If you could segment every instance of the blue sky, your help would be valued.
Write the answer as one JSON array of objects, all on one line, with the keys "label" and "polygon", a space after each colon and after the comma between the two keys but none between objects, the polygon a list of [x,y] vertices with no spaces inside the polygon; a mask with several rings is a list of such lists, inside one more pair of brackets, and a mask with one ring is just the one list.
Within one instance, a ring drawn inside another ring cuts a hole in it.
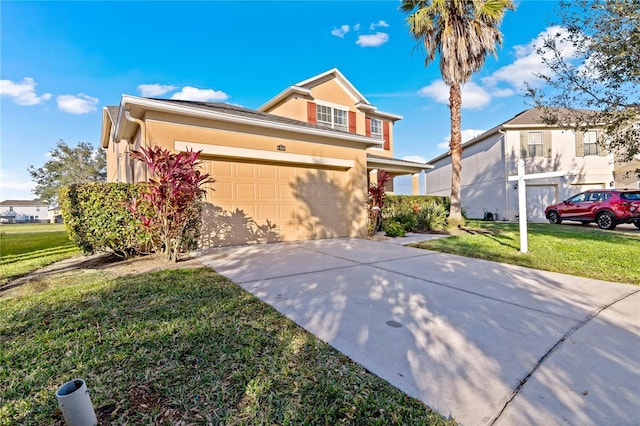
[{"label": "blue sky", "polygon": [[[257,108],[290,85],[336,67],[378,109],[405,117],[395,125],[395,157],[426,161],[444,152],[449,130],[448,89],[441,82],[437,63],[425,68],[423,52],[413,48],[417,45],[407,32],[406,15],[398,10],[399,0],[377,1],[138,2],[23,2],[1,1],[0,6],[0,108],[0,199],[32,199],[33,184],[27,170],[28,165],[42,166],[59,138],[74,146],[79,142],[89,142],[98,147],[103,106],[119,104],[121,94],[227,102],[249,108]],[[463,89],[462,128],[466,137],[495,126],[530,106],[522,94],[523,81],[539,84],[532,73],[543,69],[533,46],[552,26],[557,15],[556,1],[519,0],[516,11],[507,13],[501,27],[505,41],[496,58],[488,57],[486,65]],[[398,193],[410,192],[409,181],[398,181]]]}]

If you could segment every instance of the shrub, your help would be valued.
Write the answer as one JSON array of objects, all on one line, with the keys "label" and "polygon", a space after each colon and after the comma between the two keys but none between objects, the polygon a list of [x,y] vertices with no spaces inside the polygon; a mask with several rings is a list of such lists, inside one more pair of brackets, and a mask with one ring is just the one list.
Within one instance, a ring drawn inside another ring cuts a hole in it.
[{"label": "shrub", "polygon": [[115,183],[91,183],[87,184],[75,184],[61,189],[59,193],[60,206],[65,225],[70,238],[86,255],[102,251],[111,251],[123,257],[127,257],[131,255],[148,249],[150,235],[141,227],[139,222],[129,210],[129,206],[132,201],[140,196],[143,188],[141,184]]},{"label": "shrub", "polygon": [[389,220],[384,222],[384,230],[387,236],[394,237],[405,237],[406,233],[405,227],[400,223],[394,220]]},{"label": "shrub", "polygon": [[198,168],[199,162],[197,161],[200,151],[192,151],[173,153],[156,146],[144,148],[140,151],[131,151],[132,157],[144,162],[152,176],[144,187],[141,198],[131,205],[131,211],[142,221],[142,225],[154,236],[153,242],[155,250],[163,252],[167,260],[177,261],[178,253],[195,247],[201,225],[202,199],[206,191],[201,186],[214,180],[207,174],[202,174]]},{"label": "shrub", "polygon": [[382,214],[384,221],[391,220],[398,222],[403,225],[406,231],[413,232],[423,232],[445,227],[446,223],[448,203],[448,197],[424,196],[389,195],[386,198]]},{"label": "shrub", "polygon": [[446,224],[447,214],[448,214],[444,206],[433,201],[429,201],[419,207],[421,208],[415,213],[416,231],[418,232],[431,231],[435,229],[440,229],[444,228]]},{"label": "shrub", "polygon": [[369,236],[375,234],[379,229],[382,222],[382,210],[384,205],[384,201],[386,196],[385,187],[387,183],[391,178],[391,175],[384,170],[378,169],[377,174],[377,183],[369,185],[368,194],[368,217],[369,221],[368,226]]}]

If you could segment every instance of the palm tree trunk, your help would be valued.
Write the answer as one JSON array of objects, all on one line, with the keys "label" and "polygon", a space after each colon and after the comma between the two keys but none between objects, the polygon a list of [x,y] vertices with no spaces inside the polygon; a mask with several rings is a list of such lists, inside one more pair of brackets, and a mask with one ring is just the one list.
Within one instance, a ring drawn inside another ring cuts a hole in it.
[{"label": "palm tree trunk", "polygon": [[451,120],[451,135],[450,144],[452,172],[450,206],[450,211],[448,219],[449,226],[456,226],[465,223],[461,211],[460,188],[460,180],[462,165],[461,116],[461,88],[459,82],[450,86],[450,94],[449,101]]}]

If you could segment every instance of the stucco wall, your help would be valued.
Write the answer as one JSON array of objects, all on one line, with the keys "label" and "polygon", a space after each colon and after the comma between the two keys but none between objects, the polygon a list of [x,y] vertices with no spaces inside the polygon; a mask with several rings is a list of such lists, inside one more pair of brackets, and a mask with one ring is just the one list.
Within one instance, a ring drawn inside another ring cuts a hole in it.
[{"label": "stucco wall", "polygon": [[[527,180],[527,214],[529,220],[545,220],[543,211],[546,205],[565,199],[578,192],[588,189],[609,187],[613,181],[613,155],[590,155],[582,157],[576,157],[576,136],[574,131],[533,127],[525,129],[510,129],[506,131],[502,142],[503,135],[497,132],[483,140],[465,148],[463,152],[461,186],[461,199],[464,212],[470,218],[483,218],[485,209],[493,213],[497,212],[500,219],[516,220],[518,216],[518,192],[515,182],[508,182],[506,177],[517,175],[517,163],[522,157],[525,163],[525,174],[552,172],[560,172],[564,176]],[[426,172],[427,195],[450,195],[451,172],[450,157],[445,157],[433,163],[435,168]],[[551,149],[548,156],[523,158],[521,150],[520,132],[543,131],[549,132],[551,140]]]}]

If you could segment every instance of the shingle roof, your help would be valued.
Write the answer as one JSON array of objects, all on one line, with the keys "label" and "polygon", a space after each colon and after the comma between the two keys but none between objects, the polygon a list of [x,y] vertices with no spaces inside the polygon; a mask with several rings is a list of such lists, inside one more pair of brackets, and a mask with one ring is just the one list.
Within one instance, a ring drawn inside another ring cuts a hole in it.
[{"label": "shingle roof", "polygon": [[26,207],[31,206],[48,206],[48,203],[39,201],[40,200],[7,200],[0,202],[0,206],[22,206]]},{"label": "shingle roof", "polygon": [[317,128],[335,132],[339,134],[351,134],[347,131],[339,130],[311,124],[301,121],[273,114],[266,113],[225,103],[207,102],[180,100],[153,98],[147,98],[152,100],[175,104],[179,104],[204,110],[239,116],[252,119],[279,123],[310,128]]}]

